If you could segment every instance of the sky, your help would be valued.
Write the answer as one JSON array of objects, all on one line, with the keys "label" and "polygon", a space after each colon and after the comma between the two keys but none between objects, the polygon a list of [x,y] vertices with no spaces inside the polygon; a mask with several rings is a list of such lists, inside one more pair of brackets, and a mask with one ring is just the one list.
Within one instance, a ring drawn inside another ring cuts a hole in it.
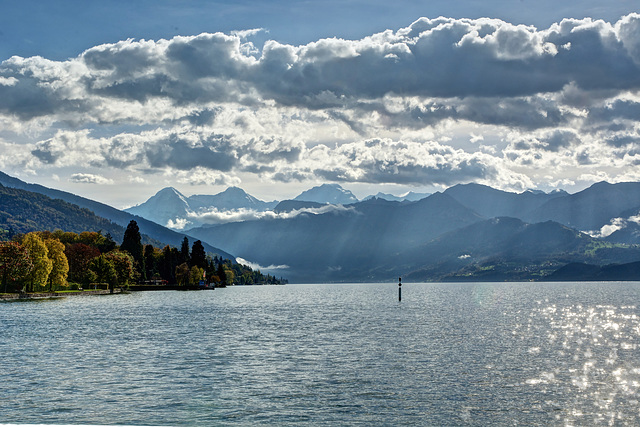
[{"label": "sky", "polygon": [[511,191],[564,189],[573,193],[599,181],[640,181],[640,11],[636,0],[592,1],[507,0],[413,1],[202,0],[76,1],[2,0],[0,19],[0,170],[23,180],[71,192],[122,208],[141,203],[164,187],[173,186],[185,194],[215,194],[236,185],[262,200],[284,200],[321,183],[338,183],[361,198],[379,191],[395,194],[439,191],[459,183],[475,182]]}]

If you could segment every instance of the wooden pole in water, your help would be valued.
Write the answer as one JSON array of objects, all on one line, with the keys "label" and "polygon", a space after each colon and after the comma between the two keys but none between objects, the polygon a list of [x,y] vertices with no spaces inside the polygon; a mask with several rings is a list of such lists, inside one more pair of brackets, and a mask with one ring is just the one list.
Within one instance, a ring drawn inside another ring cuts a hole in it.
[{"label": "wooden pole in water", "polygon": [[401,291],[402,287],[401,289],[402,284],[401,281],[401,276],[399,279],[398,287],[399,285],[398,291],[399,291],[398,295],[399,297],[399,301],[401,301]]}]

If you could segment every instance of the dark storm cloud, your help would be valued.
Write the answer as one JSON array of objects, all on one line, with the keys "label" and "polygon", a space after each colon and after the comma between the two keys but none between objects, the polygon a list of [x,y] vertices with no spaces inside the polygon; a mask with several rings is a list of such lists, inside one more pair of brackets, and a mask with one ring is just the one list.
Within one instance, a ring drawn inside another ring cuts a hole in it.
[{"label": "dark storm cloud", "polygon": [[[521,135],[516,139],[512,140],[510,146],[510,150],[521,151],[530,151],[534,153],[538,151],[543,152],[558,152],[564,149],[567,149],[573,146],[577,146],[582,142],[579,136],[575,131],[564,129],[558,129],[546,132],[540,135]],[[510,152],[511,159],[514,160],[517,158],[518,154]]]},{"label": "dark storm cloud", "polygon": [[198,166],[220,171],[230,171],[235,165],[237,160],[229,148],[227,142],[222,139],[215,138],[201,139],[195,144],[185,139],[178,135],[172,135],[164,141],[159,141],[147,147],[146,154],[149,165],[154,168],[158,168],[171,167],[180,170],[188,170]]},{"label": "dark storm cloud", "polygon": [[628,100],[616,100],[616,101],[603,107],[595,108],[591,109],[589,113],[589,120],[593,123],[607,123],[615,119],[619,119],[636,120],[640,119],[640,102],[636,102]]},{"label": "dark storm cloud", "polygon": [[[271,99],[281,104],[315,109],[345,108],[356,100],[375,100],[387,94],[463,100],[455,111],[465,120],[530,127],[550,126],[563,120],[555,106],[546,106],[544,115],[523,114],[527,109],[525,97],[560,91],[570,83],[583,90],[635,90],[640,88],[640,45],[635,37],[640,31],[638,15],[629,15],[613,25],[601,21],[567,20],[543,30],[487,19],[420,19],[405,29],[384,32],[359,40],[326,39],[300,46],[288,46],[269,40],[260,52],[249,54],[239,35],[207,34],[156,41],[127,41],[90,48],[79,57],[65,62],[46,61],[41,58],[11,58],[0,65],[0,77],[16,79],[13,85],[0,84],[0,111],[26,118],[56,113],[60,109],[87,109],[87,98],[96,97],[106,103],[111,98],[144,103],[154,99],[166,99],[178,105],[216,101],[250,103],[260,99]],[[520,98],[500,112],[487,110],[484,98]]]}]

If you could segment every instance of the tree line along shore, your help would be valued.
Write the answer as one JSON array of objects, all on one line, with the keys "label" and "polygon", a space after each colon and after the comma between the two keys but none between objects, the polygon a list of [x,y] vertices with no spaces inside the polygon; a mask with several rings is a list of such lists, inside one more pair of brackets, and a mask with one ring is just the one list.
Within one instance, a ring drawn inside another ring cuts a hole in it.
[{"label": "tree line along shore", "polygon": [[119,289],[193,289],[205,287],[222,287],[230,285],[284,284],[287,280],[269,275],[264,275],[258,270],[206,253],[201,241],[197,240],[190,246],[188,238],[183,239],[180,249],[167,245],[162,248],[142,244],[140,232],[136,221],[132,220],[125,231],[122,243],[118,246],[109,233],[94,232],[36,231],[14,236],[8,241],[0,241],[0,293],[8,294],[13,293],[24,294],[49,293],[73,290],[87,290],[106,289],[112,293]]}]

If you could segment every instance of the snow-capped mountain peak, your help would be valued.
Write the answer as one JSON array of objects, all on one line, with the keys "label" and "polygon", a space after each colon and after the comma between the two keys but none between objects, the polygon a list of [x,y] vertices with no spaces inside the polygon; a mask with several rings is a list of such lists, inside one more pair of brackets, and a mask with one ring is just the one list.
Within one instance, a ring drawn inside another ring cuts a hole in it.
[{"label": "snow-capped mountain peak", "polygon": [[322,184],[324,185],[317,186],[298,195],[294,200],[299,201],[303,201],[334,204],[342,204],[344,205],[358,202],[357,198],[351,191],[343,189],[339,184]]}]

